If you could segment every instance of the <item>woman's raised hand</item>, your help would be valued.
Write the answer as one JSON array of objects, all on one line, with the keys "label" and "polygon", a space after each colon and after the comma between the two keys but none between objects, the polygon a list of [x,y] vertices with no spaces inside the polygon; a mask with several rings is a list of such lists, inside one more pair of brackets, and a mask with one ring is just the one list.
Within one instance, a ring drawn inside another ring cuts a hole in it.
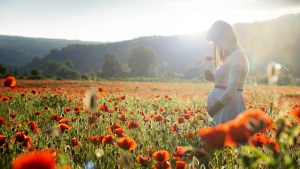
[{"label": "woman's raised hand", "polygon": [[210,70],[205,70],[205,78],[206,80],[211,82],[215,82],[214,76]]}]

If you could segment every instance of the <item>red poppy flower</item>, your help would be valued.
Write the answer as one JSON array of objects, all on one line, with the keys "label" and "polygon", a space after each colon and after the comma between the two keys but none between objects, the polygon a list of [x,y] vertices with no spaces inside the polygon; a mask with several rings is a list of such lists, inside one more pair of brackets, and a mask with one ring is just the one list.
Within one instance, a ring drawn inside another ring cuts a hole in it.
[{"label": "red poppy flower", "polygon": [[71,140],[71,144],[70,145],[74,147],[78,147],[82,144],[76,139],[78,138],[72,138]]},{"label": "red poppy flower", "polygon": [[71,111],[71,108],[65,108],[64,111],[65,115],[66,114]]},{"label": "red poppy flower", "polygon": [[183,136],[179,133],[177,133],[177,136],[180,140],[182,137]]},{"label": "red poppy flower", "polygon": [[208,128],[200,129],[198,132],[202,139],[208,146],[212,148],[219,149],[223,147],[225,142],[226,135],[226,131],[222,128],[220,127],[217,127],[213,128]]},{"label": "red poppy flower", "polygon": [[102,136],[88,136],[88,140],[94,144],[97,145],[100,143],[102,143],[102,139],[104,138],[104,135],[100,135]]},{"label": "red poppy flower", "polygon": [[7,103],[9,102],[9,98],[5,96],[4,96],[0,99],[3,99],[1,100]]},{"label": "red poppy flower", "polygon": [[152,156],[153,158],[159,162],[165,162],[170,159],[170,156],[168,151],[164,150],[159,150],[155,152],[154,152]]},{"label": "red poppy flower", "polygon": [[118,137],[123,137],[124,135],[125,130],[121,128],[118,128],[113,131]]},{"label": "red poppy flower", "polygon": [[51,120],[59,121],[64,118],[56,114],[52,114],[51,116]]},{"label": "red poppy flower", "polygon": [[272,138],[268,138],[267,141],[266,146],[270,149],[275,153],[275,152],[279,152],[280,148],[278,143],[273,139]]},{"label": "red poppy flower", "polygon": [[77,104],[74,109],[75,112],[79,112],[80,110],[80,108]]},{"label": "red poppy flower", "polygon": [[28,118],[25,118],[26,123],[29,123],[30,122]]},{"label": "red poppy flower", "polygon": [[6,136],[2,135],[0,135],[0,146],[2,146],[5,142]]},{"label": "red poppy flower", "polygon": [[102,94],[103,94],[105,90],[103,89],[105,88],[99,87],[98,90],[99,93]]},{"label": "red poppy flower", "polygon": [[187,150],[186,148],[179,146],[176,148],[176,151],[172,156],[174,159],[179,160],[184,156]]},{"label": "red poppy flower", "polygon": [[169,161],[165,161],[163,162],[159,162],[153,166],[153,169],[171,169],[171,163],[170,165]]},{"label": "red poppy flower", "polygon": [[114,125],[108,126],[108,131],[111,133],[113,133],[114,130],[118,128],[122,128],[121,127],[118,123],[114,123],[112,124]]},{"label": "red poppy flower", "polygon": [[190,139],[195,138],[196,137],[195,132],[189,131],[186,132],[186,137]]},{"label": "red poppy flower", "polygon": [[144,116],[143,121],[146,122],[150,122],[151,121],[151,117],[147,116],[148,117]]},{"label": "red poppy flower", "polygon": [[233,120],[237,122],[239,126],[246,125],[247,130],[252,134],[256,133],[257,132],[261,132],[269,128],[273,122],[272,118],[268,117],[263,111],[259,110],[247,110],[238,115],[238,116]]},{"label": "red poppy flower", "polygon": [[154,117],[154,120],[159,122],[163,120],[163,117],[161,115],[157,115],[159,116]]},{"label": "red poppy flower", "polygon": [[182,116],[187,120],[191,118],[191,114],[186,113],[185,112]]},{"label": "red poppy flower", "polygon": [[177,132],[179,129],[177,125],[178,124],[175,124],[171,126],[170,129],[171,132]]},{"label": "red poppy flower", "polygon": [[56,160],[54,156],[52,155],[51,151],[47,150],[39,150],[41,151],[36,151],[29,153],[24,154],[19,156],[15,159],[13,160],[12,165],[12,169],[55,169],[57,168],[56,164]]},{"label": "red poppy flower", "polygon": [[136,147],[136,143],[134,139],[126,137],[124,137],[120,138],[117,142],[117,145],[121,148],[125,150],[129,150],[130,151],[135,149]]},{"label": "red poppy flower", "polygon": [[142,155],[139,155],[139,157],[138,155],[136,159],[139,164],[144,167],[147,167],[149,162],[148,163],[148,158]]},{"label": "red poppy flower", "polygon": [[162,107],[160,107],[159,109],[159,113],[160,111],[161,113],[165,111],[166,110]]},{"label": "red poppy flower", "polygon": [[19,142],[23,142],[26,136],[26,133],[24,132],[20,132],[16,133],[13,139],[13,142],[18,141]]},{"label": "red poppy flower", "polygon": [[40,113],[41,112],[37,111],[33,114],[38,115],[40,115]]},{"label": "red poppy flower", "polygon": [[104,138],[102,139],[102,143],[105,144],[112,144],[114,140],[115,137],[112,135],[108,135],[104,136]]},{"label": "red poppy flower", "polygon": [[29,151],[35,150],[35,148],[33,144],[33,142],[31,138],[32,137],[26,136],[23,141],[22,144],[22,146],[26,146],[26,150]]},{"label": "red poppy flower", "polygon": [[100,110],[106,112],[110,112],[110,111],[107,105],[105,103],[99,106],[99,108]]},{"label": "red poppy flower", "polygon": [[64,123],[69,125],[70,120],[66,118],[63,118],[59,120],[59,124],[60,124]]},{"label": "red poppy flower", "polygon": [[11,119],[12,118],[15,118],[16,117],[16,113],[12,113],[14,114],[10,114]]},{"label": "red poppy flower", "polygon": [[60,132],[69,131],[72,127],[69,125],[64,123],[60,123],[62,124],[59,124],[59,128]]},{"label": "red poppy flower", "polygon": [[177,122],[178,124],[182,124],[186,122],[185,121],[183,117],[179,117],[181,118],[178,118]]},{"label": "red poppy flower", "polygon": [[2,117],[0,117],[0,128],[2,124],[3,126],[4,122],[4,118]]},{"label": "red poppy flower", "polygon": [[186,165],[185,161],[176,161],[175,164],[175,169],[185,169],[186,168],[185,165]]},{"label": "red poppy flower", "polygon": [[230,121],[232,122],[228,122],[227,127],[228,125],[228,136],[226,140],[225,144],[229,146],[235,146],[239,144],[246,143],[250,137],[251,136],[249,131],[247,129],[245,124],[239,124],[235,121]]},{"label": "red poppy flower", "polygon": [[119,107],[118,106],[114,106],[113,110],[114,108],[114,111],[118,111]]},{"label": "red poppy flower", "polygon": [[136,122],[131,122],[128,124],[128,128],[131,129],[138,128],[139,126],[140,125]]},{"label": "red poppy flower", "polygon": [[261,134],[261,133],[257,133],[253,135],[249,140],[249,142],[250,146],[254,146],[261,147],[266,145],[267,141],[267,137]]},{"label": "red poppy flower", "polygon": [[15,87],[16,83],[16,79],[12,76],[8,76],[8,78],[7,76],[3,83],[4,86],[7,87]]},{"label": "red poppy flower", "polygon": [[126,116],[123,112],[121,116],[121,117],[118,118],[118,120],[123,121],[128,121],[126,120]]},{"label": "red poppy flower", "polygon": [[126,96],[124,94],[122,97],[121,95],[119,99],[124,100],[125,100]]},{"label": "red poppy flower", "polygon": [[31,131],[40,131],[40,129],[36,123],[37,122],[31,121],[26,124],[30,127]]},{"label": "red poppy flower", "polygon": [[290,110],[290,114],[291,114],[296,118],[297,118],[300,124],[300,107],[296,106],[295,106],[291,109]]},{"label": "red poppy flower", "polygon": [[254,146],[259,147],[266,146],[274,152],[278,152],[280,148],[278,143],[273,139],[267,136],[265,136],[260,133],[256,133],[256,134],[252,136],[249,140],[249,142],[250,146]]},{"label": "red poppy flower", "polygon": [[33,89],[32,88],[31,93],[36,96],[38,94],[37,90]]},{"label": "red poppy flower", "polygon": [[177,155],[181,156],[185,154],[186,150],[184,147],[178,146],[177,145],[176,151],[176,155]]}]

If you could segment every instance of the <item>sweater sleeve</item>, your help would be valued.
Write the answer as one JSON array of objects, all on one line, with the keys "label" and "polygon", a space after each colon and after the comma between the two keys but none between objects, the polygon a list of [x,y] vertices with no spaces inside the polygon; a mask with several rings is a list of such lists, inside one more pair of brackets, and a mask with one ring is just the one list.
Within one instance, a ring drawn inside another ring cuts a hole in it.
[{"label": "sweater sleeve", "polygon": [[224,105],[227,105],[235,96],[239,87],[241,76],[243,68],[244,59],[242,55],[237,55],[233,57],[230,63],[229,69],[229,78],[227,86],[227,88],[224,93],[220,96],[218,100]]}]

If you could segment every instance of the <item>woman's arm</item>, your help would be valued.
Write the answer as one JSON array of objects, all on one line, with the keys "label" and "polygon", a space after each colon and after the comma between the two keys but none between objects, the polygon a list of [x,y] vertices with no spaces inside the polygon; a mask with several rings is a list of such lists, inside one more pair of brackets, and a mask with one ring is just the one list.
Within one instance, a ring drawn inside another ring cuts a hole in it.
[{"label": "woman's arm", "polygon": [[243,68],[244,65],[245,67],[245,59],[243,55],[235,55],[230,64],[229,77],[229,78],[226,91],[220,97],[218,100],[224,105],[227,105],[235,96],[239,87],[240,83],[241,76]]},{"label": "woman's arm", "polygon": [[210,117],[213,117],[215,113],[216,113],[221,110],[224,106],[219,100],[209,109],[208,110],[208,115],[209,113]]},{"label": "woman's arm", "polygon": [[240,82],[240,77],[242,72],[244,61],[244,57],[240,55],[238,56],[234,56],[234,57],[230,64],[229,77],[228,83],[226,91],[222,94],[216,103],[209,109],[208,113],[213,117],[213,115],[219,111],[229,103],[235,96],[237,92]]}]

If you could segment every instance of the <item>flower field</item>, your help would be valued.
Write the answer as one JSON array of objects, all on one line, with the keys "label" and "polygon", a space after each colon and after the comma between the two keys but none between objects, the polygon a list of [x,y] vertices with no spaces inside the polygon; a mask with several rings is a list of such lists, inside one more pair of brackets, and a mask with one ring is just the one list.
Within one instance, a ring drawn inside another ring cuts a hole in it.
[{"label": "flower field", "polygon": [[206,97],[213,86],[212,84],[190,83],[113,82],[89,81],[62,81],[42,80],[38,81],[9,79],[4,82],[4,78],[1,82],[0,96],[0,168],[30,169],[41,168],[53,169],[82,168],[90,169],[97,168],[179,168],[260,168],[300,168],[300,87],[259,86],[247,85],[244,92],[247,110],[230,122],[216,126],[208,115],[205,106]]}]

